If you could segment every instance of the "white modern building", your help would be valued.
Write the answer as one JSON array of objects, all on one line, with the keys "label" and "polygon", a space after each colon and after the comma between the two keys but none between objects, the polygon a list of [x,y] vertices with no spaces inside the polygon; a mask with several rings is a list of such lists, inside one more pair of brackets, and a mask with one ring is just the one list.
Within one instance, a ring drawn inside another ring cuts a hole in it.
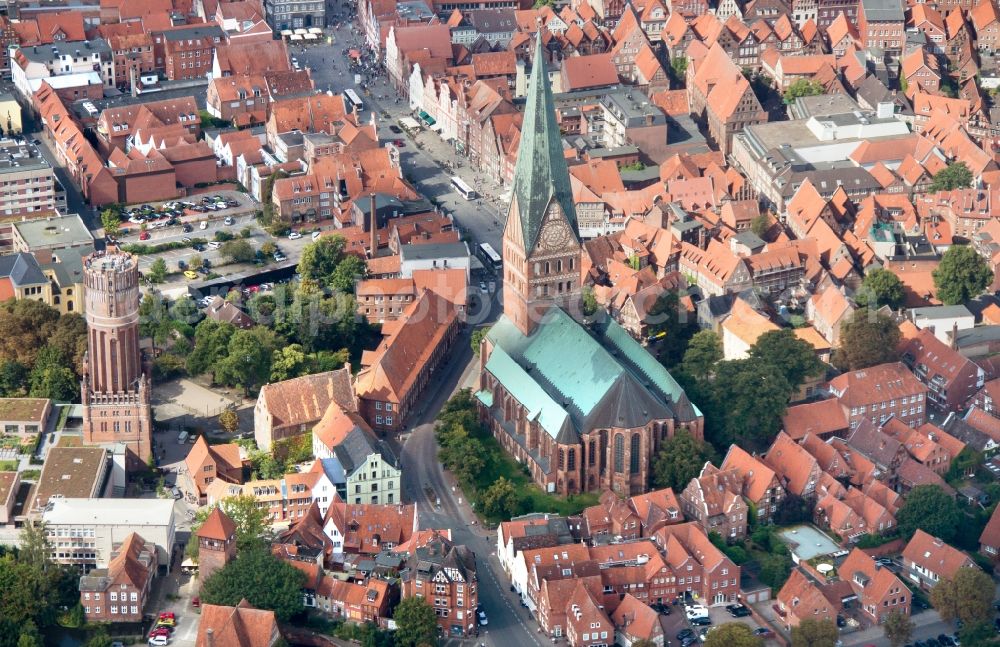
[{"label": "white modern building", "polygon": [[149,544],[155,544],[158,564],[168,568],[175,540],[174,499],[94,498],[60,498],[51,500],[42,516],[49,540],[53,548],[52,557],[56,562],[79,565],[85,572],[96,567],[107,567],[115,545],[121,544],[130,533],[136,532]]}]

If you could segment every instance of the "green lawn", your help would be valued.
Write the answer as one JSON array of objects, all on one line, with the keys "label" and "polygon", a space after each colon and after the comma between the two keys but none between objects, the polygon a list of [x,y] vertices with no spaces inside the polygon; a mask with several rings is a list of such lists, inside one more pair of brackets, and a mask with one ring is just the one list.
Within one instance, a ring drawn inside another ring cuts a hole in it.
[{"label": "green lawn", "polygon": [[7,472],[16,471],[18,466],[18,461],[12,460],[0,460],[0,472]]},{"label": "green lawn", "polygon": [[[585,508],[598,502],[600,496],[596,493],[588,493],[564,497],[547,493],[532,482],[525,469],[503,451],[496,439],[484,431],[474,435],[483,443],[485,450],[485,466],[475,483],[475,493],[465,492],[473,502],[477,500],[477,493],[485,490],[502,476],[513,483],[522,502],[520,514],[535,512],[552,512],[563,516],[577,514]],[[506,519],[488,519],[492,522],[498,522]]]}]

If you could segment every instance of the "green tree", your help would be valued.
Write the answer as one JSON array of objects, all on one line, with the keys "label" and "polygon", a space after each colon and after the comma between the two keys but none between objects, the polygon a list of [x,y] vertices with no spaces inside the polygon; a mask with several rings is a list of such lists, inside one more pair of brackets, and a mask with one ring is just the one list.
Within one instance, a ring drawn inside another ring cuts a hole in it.
[{"label": "green tree", "polygon": [[938,299],[947,305],[961,304],[981,294],[993,280],[993,273],[984,259],[970,245],[953,245],[944,254],[938,266],[932,273]]},{"label": "green tree", "polygon": [[674,436],[664,441],[654,459],[652,473],[652,481],[653,487],[658,489],[668,487],[673,488],[675,492],[681,492],[693,478],[697,477],[705,463],[711,460],[711,452],[707,445],[697,439],[687,429],[680,429],[675,432]]},{"label": "green tree", "polygon": [[771,224],[770,219],[766,214],[760,214],[751,220],[750,228],[753,233],[762,239],[763,239],[770,228]]},{"label": "green tree", "polygon": [[876,268],[866,274],[861,289],[855,294],[855,301],[861,307],[869,307],[876,308],[885,304],[894,310],[901,307],[905,300],[905,287],[896,274],[889,270],[881,268]]},{"label": "green tree", "polygon": [[44,573],[51,566],[51,558],[52,546],[47,537],[44,522],[30,522],[24,526],[19,534],[19,547],[18,560]]},{"label": "green tree", "polygon": [[702,330],[695,334],[691,339],[685,351],[681,369],[690,376],[709,376],[717,363],[723,359],[724,354],[721,340],[717,334],[710,330]]},{"label": "green tree", "polygon": [[594,315],[598,311],[599,305],[596,299],[592,286],[587,285],[582,288],[581,293],[581,305],[583,314],[589,317]]},{"label": "green tree", "polygon": [[273,352],[270,381],[277,382],[297,377],[307,373],[310,362],[309,357],[303,350],[301,344],[290,344],[277,349]]},{"label": "green tree", "polygon": [[966,647],[997,647],[1000,643],[997,639],[996,632],[993,623],[985,621],[963,625],[958,634],[961,644]]},{"label": "green tree", "polygon": [[367,271],[367,267],[365,261],[356,255],[351,254],[345,256],[337,265],[329,280],[329,287],[340,292],[350,293],[354,292],[356,282],[365,278]]},{"label": "green tree", "polygon": [[29,374],[30,392],[31,397],[42,398],[48,398],[61,402],[71,402],[80,396],[79,384],[73,370],[66,366],[67,361],[62,352],[53,346],[45,346],[38,354],[35,365]]},{"label": "green tree", "polygon": [[112,640],[105,629],[102,627],[89,635],[87,639],[83,644],[83,647],[111,647]]},{"label": "green tree", "polygon": [[29,621],[31,625],[31,631],[27,628],[22,628],[17,641],[17,647],[43,647],[43,643],[34,624]]},{"label": "green tree", "polygon": [[797,337],[791,329],[783,329],[775,331],[768,331],[761,335],[749,351],[750,358],[771,364],[782,373],[793,391],[798,389],[808,377],[815,377],[823,372],[824,366],[816,356],[815,351],[811,344]]},{"label": "green tree", "polygon": [[887,615],[883,623],[883,627],[886,638],[890,643],[891,647],[900,647],[909,641],[915,626],[909,616],[898,611],[893,611]]},{"label": "green tree", "polygon": [[802,78],[795,81],[786,89],[783,95],[783,102],[787,105],[794,103],[797,98],[802,97],[820,95],[825,94],[825,89],[822,84],[811,80]]},{"label": "green tree", "polygon": [[831,620],[814,620],[808,617],[792,629],[792,647],[835,647],[839,638],[836,624]]},{"label": "green tree", "polygon": [[262,254],[266,257],[272,257],[277,250],[276,244],[270,241],[265,241],[261,246],[260,250]]},{"label": "green tree", "polygon": [[661,363],[670,368],[681,362],[689,341],[698,331],[698,327],[694,317],[690,314],[680,300],[680,296],[674,289],[662,293],[648,310],[646,320],[651,334],[666,333],[657,343],[657,357]]},{"label": "green tree", "polygon": [[949,543],[953,541],[961,523],[963,516],[951,497],[939,485],[920,485],[910,490],[897,514],[897,527],[903,538],[910,538],[918,528]]},{"label": "green tree", "polygon": [[489,331],[489,328],[484,326],[474,330],[471,335],[471,346],[475,356],[479,358],[482,340],[486,337]]},{"label": "green tree", "polygon": [[230,434],[236,433],[239,428],[239,421],[237,413],[233,408],[226,408],[218,417],[220,425],[224,431]]},{"label": "green tree", "polygon": [[414,647],[437,644],[437,619],[434,609],[424,597],[414,596],[405,598],[397,605],[393,617],[396,624],[395,643],[396,647]]},{"label": "green tree", "polygon": [[166,262],[163,258],[156,258],[150,266],[145,275],[148,280],[153,283],[162,283],[165,281],[168,270]]},{"label": "green tree", "polygon": [[725,447],[735,442],[746,448],[763,449],[770,445],[780,427],[782,417],[785,413],[792,388],[782,371],[773,365],[755,358],[742,359],[717,363],[714,385],[716,402],[725,402],[724,421],[720,428],[716,429],[717,437],[711,439],[715,447]]},{"label": "green tree", "polygon": [[347,241],[341,235],[323,236],[316,241],[306,245],[303,249],[298,268],[303,282],[311,282],[320,285],[327,285],[344,256],[344,249]]},{"label": "green tree", "polygon": [[993,598],[995,587],[991,577],[977,567],[963,567],[951,578],[941,578],[931,591],[931,603],[945,622],[959,620],[965,625],[988,622],[993,618]]},{"label": "green tree", "polygon": [[27,394],[26,387],[29,373],[28,369],[22,364],[14,360],[5,360],[0,365],[0,390],[4,397],[21,397]]},{"label": "green tree", "polygon": [[254,608],[273,610],[278,620],[284,622],[303,611],[302,590],[306,579],[303,572],[275,557],[262,545],[239,550],[236,559],[201,582],[200,596],[203,603],[230,606],[236,606],[244,597]]},{"label": "green tree", "polygon": [[278,345],[278,339],[274,332],[264,326],[257,326],[248,330],[238,330],[232,334],[227,347],[227,356],[215,368],[214,379],[223,384],[242,387],[247,394],[269,381],[273,354]]},{"label": "green tree", "polygon": [[206,318],[195,327],[195,345],[187,359],[187,371],[194,376],[203,374],[220,363],[227,355],[229,341],[237,329],[231,324]]},{"label": "green tree", "polygon": [[488,517],[500,519],[510,519],[517,511],[521,502],[513,483],[501,476],[497,481],[490,485],[482,494],[480,501],[483,513]]},{"label": "green tree", "polygon": [[730,622],[719,625],[707,634],[704,643],[704,647],[762,647],[764,643],[763,638],[755,635],[749,625],[739,622]]},{"label": "green tree", "polygon": [[964,188],[971,186],[974,178],[972,172],[963,161],[950,163],[943,169],[939,171],[934,175],[932,183],[929,190],[932,192],[945,191]]},{"label": "green tree", "polygon": [[900,331],[893,319],[881,313],[865,313],[859,311],[851,320],[843,325],[841,329],[840,345],[836,350],[833,357],[833,365],[842,370],[858,370],[879,364],[897,361],[899,357],[896,349],[901,337]]},{"label": "green tree", "polygon": [[670,67],[675,79],[679,83],[683,83],[686,77],[686,73],[688,66],[688,59],[683,56],[675,56],[670,61]]},{"label": "green tree", "polygon": [[[265,546],[268,539],[268,526],[266,514],[254,495],[241,495],[233,497],[227,497],[215,505],[198,509],[192,525],[192,538],[214,508],[218,507],[233,521],[236,528],[236,541],[240,550]],[[187,554],[191,557],[197,557],[198,541],[189,541]]]},{"label": "green tree", "polygon": [[246,240],[240,239],[224,242],[220,249],[220,253],[225,257],[229,258],[232,262],[241,263],[252,262],[256,257],[256,253],[251,243]]},{"label": "green tree", "polygon": [[114,238],[119,234],[121,222],[119,214],[115,211],[111,209],[107,209],[101,212],[101,222],[106,236]]},{"label": "green tree", "polygon": [[760,580],[771,588],[776,594],[788,579],[790,575],[792,566],[792,558],[787,553],[783,554],[775,553],[767,555],[760,560]]}]

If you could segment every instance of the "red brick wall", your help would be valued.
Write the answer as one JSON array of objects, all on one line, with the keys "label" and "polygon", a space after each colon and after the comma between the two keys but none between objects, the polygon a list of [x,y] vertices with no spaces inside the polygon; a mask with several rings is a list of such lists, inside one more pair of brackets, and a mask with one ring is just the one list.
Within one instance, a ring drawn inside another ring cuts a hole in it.
[{"label": "red brick wall", "polygon": [[160,173],[128,176],[122,179],[123,185],[122,197],[125,204],[142,203],[169,199],[177,196],[175,173],[171,170]]},{"label": "red brick wall", "polygon": [[216,165],[214,157],[207,157],[181,162],[173,163],[176,181],[183,186],[193,186],[199,183],[216,182]]}]

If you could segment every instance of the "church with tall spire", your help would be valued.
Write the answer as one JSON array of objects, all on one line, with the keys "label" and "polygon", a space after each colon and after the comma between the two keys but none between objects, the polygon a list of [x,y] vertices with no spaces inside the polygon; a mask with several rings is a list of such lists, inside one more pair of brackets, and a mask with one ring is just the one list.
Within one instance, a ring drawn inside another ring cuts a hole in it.
[{"label": "church with tall spire", "polygon": [[625,497],[647,491],[652,460],[660,444],[682,427],[702,438],[704,417],[667,370],[609,316],[585,323],[578,318],[582,279],[581,260],[582,249],[571,187],[538,30],[510,203],[503,236],[503,314],[481,342],[479,388],[476,394],[482,419],[508,453],[528,468],[534,481],[548,492],[567,494],[610,489]]}]

